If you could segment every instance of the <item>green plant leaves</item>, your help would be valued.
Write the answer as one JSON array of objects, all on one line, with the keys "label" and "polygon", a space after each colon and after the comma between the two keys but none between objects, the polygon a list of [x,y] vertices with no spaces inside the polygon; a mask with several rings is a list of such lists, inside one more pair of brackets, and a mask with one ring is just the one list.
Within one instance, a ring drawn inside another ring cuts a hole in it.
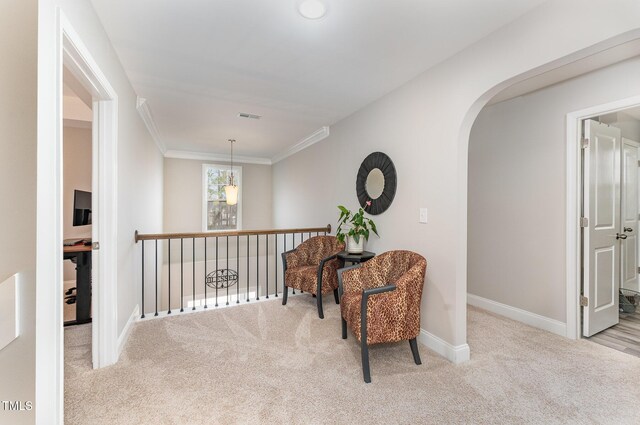
[{"label": "green plant leaves", "polygon": [[371,220],[369,218],[369,223],[371,227],[371,230],[378,236],[379,236],[377,230],[375,223]]},{"label": "green plant leaves", "polygon": [[[359,243],[360,236],[364,237],[367,242],[371,231],[372,231],[379,237],[376,226],[371,219],[364,216],[364,209],[360,208],[355,214],[343,206],[339,204],[340,215],[336,232],[336,236],[340,242],[344,243],[345,237],[347,235],[353,237],[356,243]],[[348,227],[349,229],[346,234],[343,231],[343,226]]]}]

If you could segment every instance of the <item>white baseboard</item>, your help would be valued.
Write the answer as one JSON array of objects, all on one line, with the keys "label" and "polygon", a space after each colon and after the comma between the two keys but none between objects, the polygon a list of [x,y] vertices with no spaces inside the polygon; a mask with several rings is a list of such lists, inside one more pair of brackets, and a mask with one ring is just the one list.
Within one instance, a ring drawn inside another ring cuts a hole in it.
[{"label": "white baseboard", "polygon": [[494,313],[523,323],[561,336],[567,337],[567,327],[565,323],[521,309],[504,304],[475,295],[471,294],[467,294],[467,301],[470,305],[487,310]]},{"label": "white baseboard", "polygon": [[133,310],[133,311],[126,324],[122,332],[118,338],[117,354],[118,358],[119,358],[126,343],[129,337],[132,327],[133,323],[134,323],[138,320],[139,312],[139,305],[136,305]]},{"label": "white baseboard", "polygon": [[418,341],[429,348],[453,363],[456,364],[462,363],[470,360],[470,349],[467,343],[461,345],[455,346],[432,334],[423,329],[422,328],[418,337]]}]

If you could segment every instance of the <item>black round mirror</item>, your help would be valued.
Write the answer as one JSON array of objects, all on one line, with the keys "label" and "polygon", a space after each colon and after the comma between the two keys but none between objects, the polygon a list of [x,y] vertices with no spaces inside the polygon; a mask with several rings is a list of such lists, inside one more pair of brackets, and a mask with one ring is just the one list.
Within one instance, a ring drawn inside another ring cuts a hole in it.
[{"label": "black round mirror", "polygon": [[[374,152],[366,157],[362,163],[358,172],[356,182],[356,189],[359,202],[362,208],[371,215],[378,215],[388,209],[394,198],[397,184],[397,179],[395,167],[390,158],[385,154],[381,152]],[[372,202],[370,206],[366,206],[368,202]]]},{"label": "black round mirror", "polygon": [[372,200],[378,198],[382,195],[384,188],[385,180],[384,175],[380,169],[376,168],[369,172],[365,184],[365,190]]}]

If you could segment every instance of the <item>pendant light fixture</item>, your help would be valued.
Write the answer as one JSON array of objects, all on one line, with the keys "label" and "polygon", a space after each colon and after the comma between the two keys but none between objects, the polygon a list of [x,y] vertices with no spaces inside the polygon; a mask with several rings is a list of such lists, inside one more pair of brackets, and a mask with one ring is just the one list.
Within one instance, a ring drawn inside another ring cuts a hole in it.
[{"label": "pendant light fixture", "polygon": [[226,200],[227,205],[236,205],[238,200],[238,187],[235,185],[232,184],[225,186]]},{"label": "pendant light fixture", "polygon": [[237,141],[233,139],[228,139],[231,145],[231,170],[229,180],[229,184],[225,187],[226,201],[227,205],[236,205],[238,201],[238,188],[235,184],[233,170],[233,144]]}]

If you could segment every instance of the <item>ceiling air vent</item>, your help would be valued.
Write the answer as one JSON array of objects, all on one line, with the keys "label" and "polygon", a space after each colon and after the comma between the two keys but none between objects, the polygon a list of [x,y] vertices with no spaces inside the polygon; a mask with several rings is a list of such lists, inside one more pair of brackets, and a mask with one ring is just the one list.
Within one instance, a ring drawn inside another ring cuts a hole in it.
[{"label": "ceiling air vent", "polygon": [[238,114],[238,117],[243,118],[251,119],[255,119],[257,120],[261,118],[261,117],[262,116],[248,113],[242,113],[242,112]]}]

